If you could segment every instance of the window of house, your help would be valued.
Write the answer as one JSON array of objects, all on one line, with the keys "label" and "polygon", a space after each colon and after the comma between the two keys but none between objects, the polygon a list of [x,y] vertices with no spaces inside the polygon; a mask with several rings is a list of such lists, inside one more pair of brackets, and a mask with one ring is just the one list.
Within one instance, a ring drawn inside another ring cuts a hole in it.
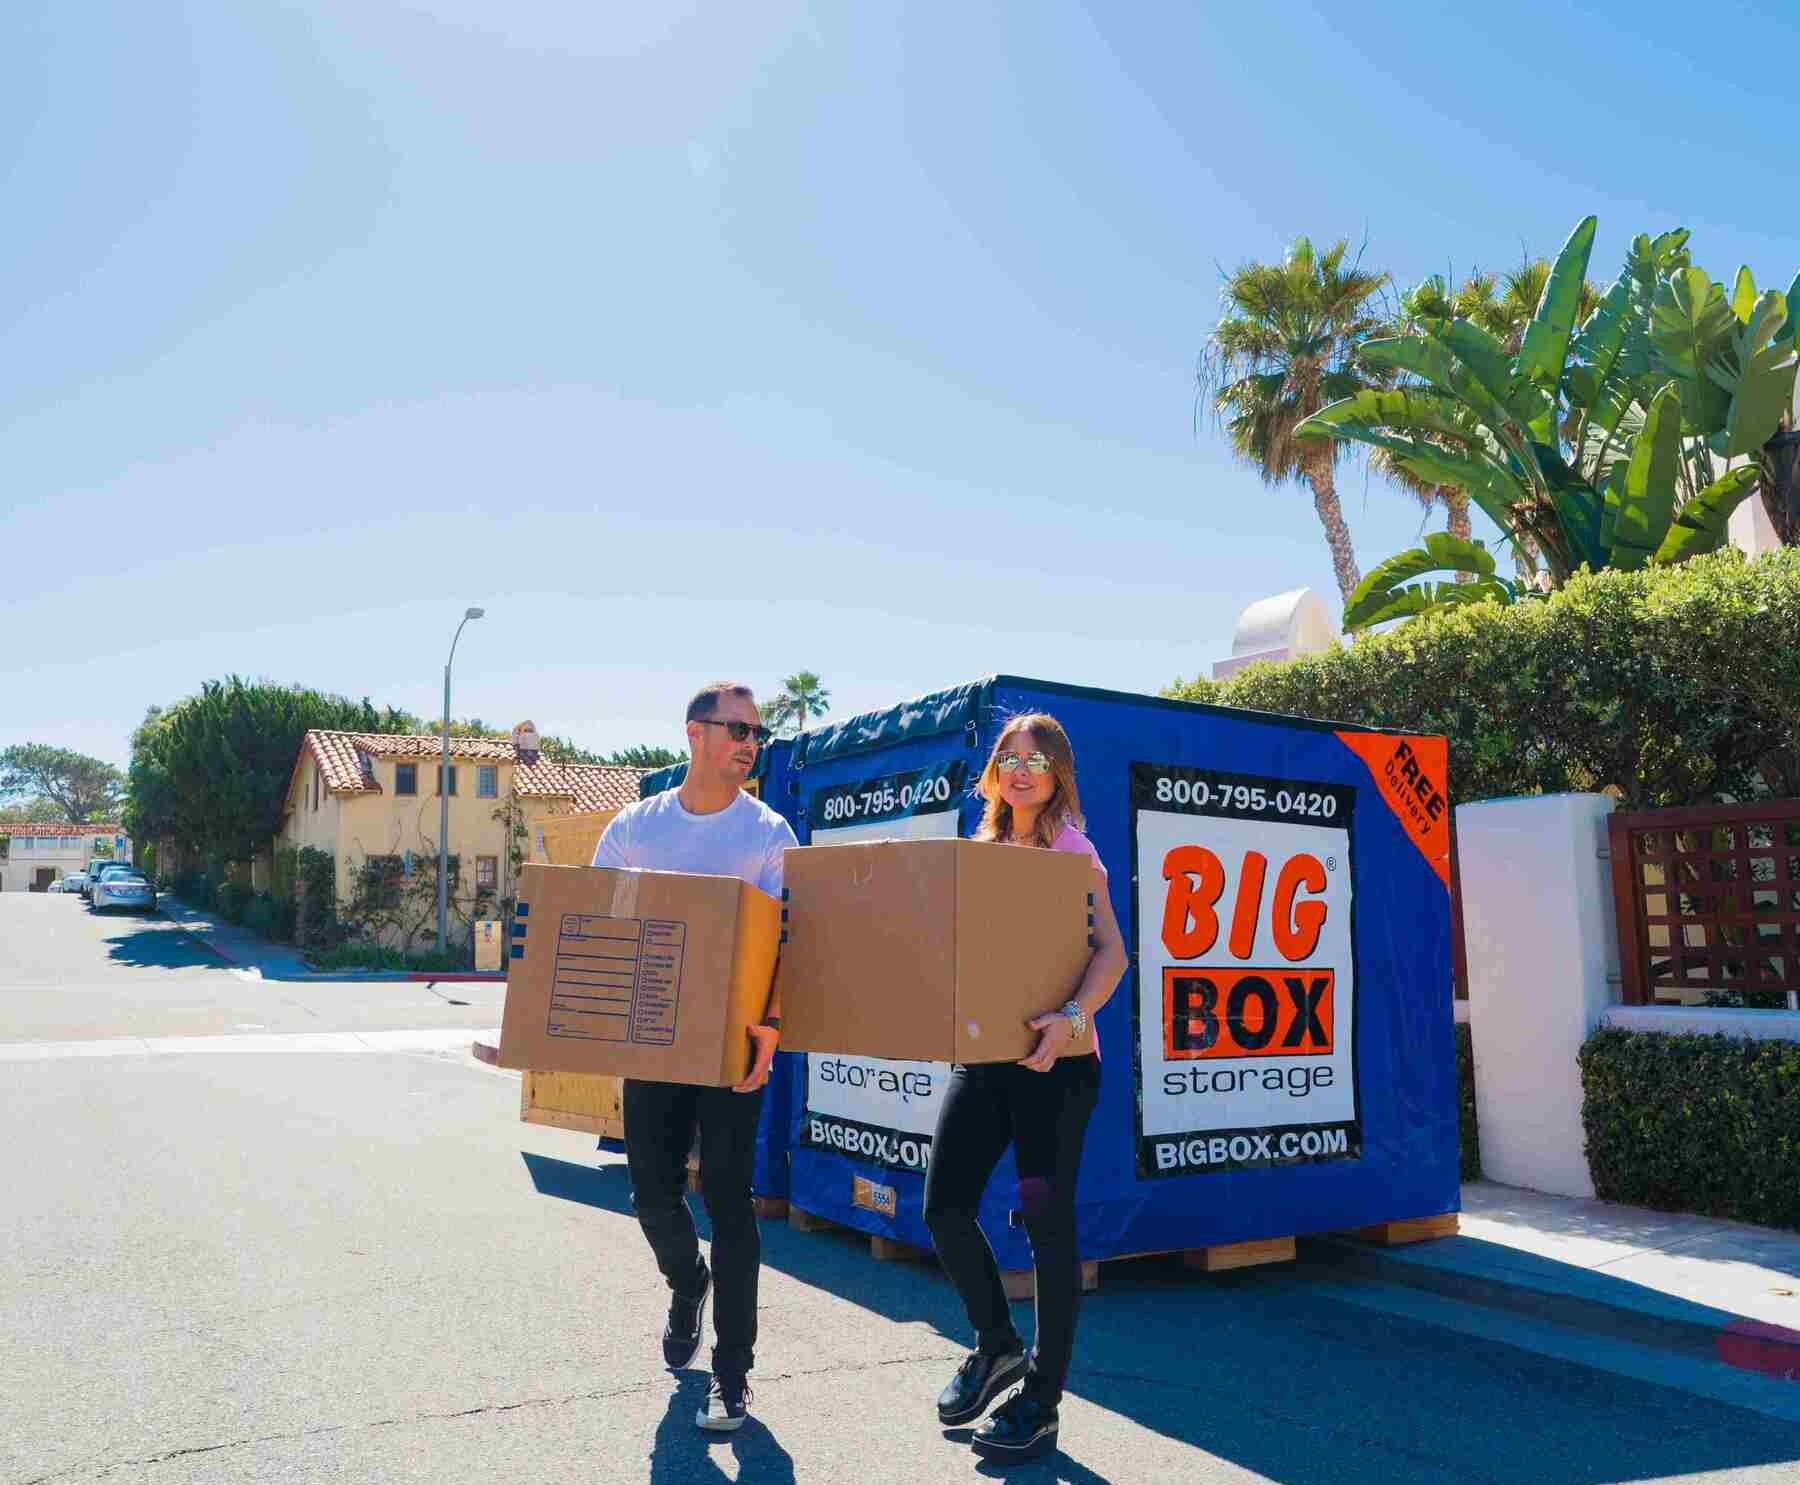
[{"label": "window of house", "polygon": [[14,836],[10,838],[12,852],[29,852],[32,848],[32,838],[28,836]]},{"label": "window of house", "polygon": [[62,851],[80,851],[81,841],[79,837],[62,837],[60,842]]},{"label": "window of house", "polygon": [[[449,769],[449,785],[448,792],[451,796],[455,796],[457,792],[457,766],[451,765]],[[436,771],[437,788],[439,793],[443,793],[443,766],[439,764]]]},{"label": "window of house", "polygon": [[53,836],[38,836],[36,840],[36,849],[40,851],[55,852],[59,847],[59,837]]},{"label": "window of house", "polygon": [[396,765],[395,774],[395,795],[417,795],[417,765],[413,763],[401,763]]},{"label": "window of house", "polygon": [[312,778],[312,809],[315,813],[319,808],[320,791],[320,780],[318,771],[315,767],[311,772]]},{"label": "window of house", "polygon": [[478,766],[478,798],[498,798],[498,766]]},{"label": "window of house", "polygon": [[361,895],[364,906],[374,908],[398,906],[404,872],[403,858],[397,855],[370,855],[365,860]]},{"label": "window of house", "polygon": [[479,855],[477,859],[476,890],[478,896],[496,894],[498,885],[498,857],[493,855]]}]

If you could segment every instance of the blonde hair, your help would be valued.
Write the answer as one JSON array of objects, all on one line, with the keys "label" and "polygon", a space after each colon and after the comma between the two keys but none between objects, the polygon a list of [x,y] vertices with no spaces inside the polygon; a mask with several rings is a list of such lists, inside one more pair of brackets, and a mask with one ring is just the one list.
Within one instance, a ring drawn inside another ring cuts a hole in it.
[{"label": "blonde hair", "polygon": [[1012,806],[1005,797],[997,760],[1017,735],[1029,731],[1037,741],[1039,749],[1049,758],[1055,790],[1033,824],[1032,841],[1039,847],[1050,849],[1065,822],[1081,830],[1085,825],[1076,780],[1074,752],[1066,731],[1055,718],[1043,712],[1013,716],[1002,730],[975,785],[975,791],[985,802],[985,810],[972,838],[985,841],[1003,841],[1012,834]]}]

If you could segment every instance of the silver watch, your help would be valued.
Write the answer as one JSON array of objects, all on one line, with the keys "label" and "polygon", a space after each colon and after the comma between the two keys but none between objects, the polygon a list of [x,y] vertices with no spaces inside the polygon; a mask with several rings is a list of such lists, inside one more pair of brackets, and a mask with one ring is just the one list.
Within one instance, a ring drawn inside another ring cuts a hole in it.
[{"label": "silver watch", "polygon": [[1074,1036],[1079,1037],[1087,1030],[1088,1016],[1077,1000],[1071,999],[1062,1006],[1061,1013],[1070,1021]]}]

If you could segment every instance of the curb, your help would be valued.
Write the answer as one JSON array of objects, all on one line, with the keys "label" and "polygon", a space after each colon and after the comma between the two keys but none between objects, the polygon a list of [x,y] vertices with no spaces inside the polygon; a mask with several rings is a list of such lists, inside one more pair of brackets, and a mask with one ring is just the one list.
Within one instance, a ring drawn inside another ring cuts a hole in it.
[{"label": "curb", "polygon": [[197,929],[178,919],[170,918],[171,922],[192,941],[228,965],[241,968],[240,961],[206,937]]},{"label": "curb", "polygon": [[497,1044],[491,1044],[475,1038],[471,1044],[471,1051],[476,1060],[490,1066],[498,1066],[499,1049]]},{"label": "curb", "polygon": [[404,979],[414,982],[467,982],[504,983],[507,977],[505,971],[491,972],[472,971],[440,972],[411,971],[404,973]]},{"label": "curb", "polygon": [[1549,1283],[1533,1284],[1522,1277],[1504,1278],[1335,1237],[1318,1237],[1311,1242],[1329,1255],[1334,1269],[1436,1294],[1445,1298],[1507,1312],[1610,1339],[1619,1340],[1700,1360],[1713,1360],[1782,1380],[1800,1382],[1800,1332],[1659,1294],[1660,1312],[1568,1291]]}]

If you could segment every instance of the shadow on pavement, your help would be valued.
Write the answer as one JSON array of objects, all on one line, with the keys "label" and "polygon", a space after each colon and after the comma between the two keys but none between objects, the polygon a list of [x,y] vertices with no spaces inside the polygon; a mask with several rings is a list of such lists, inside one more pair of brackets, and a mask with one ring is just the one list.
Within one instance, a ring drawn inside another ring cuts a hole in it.
[{"label": "shadow on pavement", "polygon": [[137,968],[163,968],[222,967],[226,963],[188,934],[158,916],[117,917],[121,931],[110,935],[106,940],[109,961],[113,964]]},{"label": "shadow on pavement", "polygon": [[[1476,1480],[1495,1485],[1577,1485],[1686,1475],[1800,1460],[1800,1425],[1685,1390],[1531,1352],[1319,1291],[1351,1281],[1324,1257],[1289,1266],[1199,1276],[1169,1256],[1108,1263],[1101,1292],[1084,1301],[1070,1394],[1146,1428],[1286,1485],[1341,1485],[1344,1481]],[[959,1301],[933,1265],[872,1261],[865,1236],[842,1231],[801,1233],[773,1220],[763,1224],[763,1263],[895,1322],[929,1322],[954,1346],[971,1343]],[[589,1166],[523,1153],[538,1192],[628,1216],[632,1208],[624,1164]],[[1080,1462],[1082,1442],[1064,1421],[1064,1450],[1045,1459],[1003,1468],[970,1459],[971,1470],[1023,1482],[1116,1485]],[[690,1404],[678,1393],[656,1449],[674,1451],[660,1482],[712,1477],[679,1472],[694,1448]],[[1014,1308],[1022,1333],[1030,1335],[1031,1306]],[[694,1201],[696,1223],[707,1233],[703,1206]]]},{"label": "shadow on pavement", "polygon": [[[649,1485],[700,1485],[713,1481],[735,1481],[742,1485],[794,1485],[796,1475],[792,1458],[769,1430],[754,1414],[735,1433],[708,1434],[695,1427],[695,1416],[707,1396],[707,1373],[691,1371],[682,1373],[655,1436],[650,1459]],[[728,1451],[733,1457],[733,1468],[726,1469],[717,1456]]]}]

